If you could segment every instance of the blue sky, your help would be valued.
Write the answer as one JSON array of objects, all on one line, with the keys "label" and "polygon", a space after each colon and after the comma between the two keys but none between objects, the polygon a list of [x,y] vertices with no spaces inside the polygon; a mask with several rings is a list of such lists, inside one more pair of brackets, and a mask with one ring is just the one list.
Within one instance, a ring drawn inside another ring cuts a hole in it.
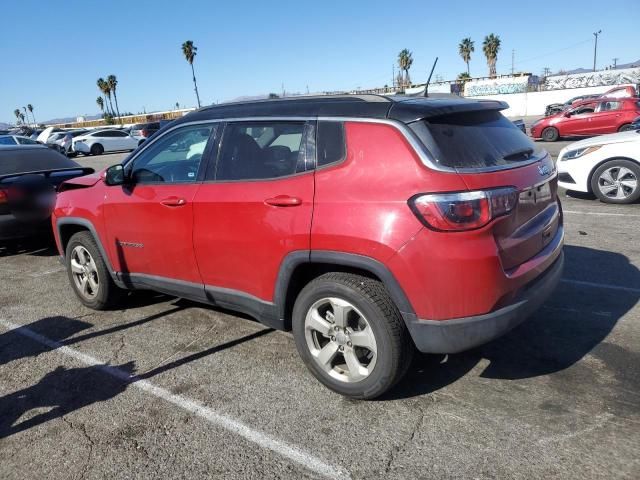
[{"label": "blue sky", "polygon": [[195,100],[189,67],[180,50],[181,42],[191,39],[199,49],[195,64],[202,104],[228,100],[244,95],[254,95],[285,90],[295,92],[335,90],[380,86],[391,82],[392,65],[402,47],[412,50],[414,62],[410,72],[414,81],[424,81],[435,56],[441,57],[435,73],[448,80],[466,69],[456,50],[460,40],[469,35],[477,45],[470,65],[473,76],[486,75],[487,69],[480,46],[486,33],[499,34],[503,44],[497,63],[498,73],[508,73],[511,68],[511,51],[515,50],[516,70],[540,73],[545,66],[554,70],[592,66],[593,32],[602,29],[598,47],[598,67],[609,65],[616,56],[622,64],[640,59],[636,38],[640,9],[639,0],[618,0],[609,9],[604,2],[564,1],[543,4],[521,1],[380,2],[376,1],[268,2],[238,1],[234,2],[145,0],[98,2],[89,0],[52,2],[26,0],[3,4],[0,34],[0,121],[14,122],[13,109],[32,103],[38,120],[97,113],[95,81],[100,75],[117,74],[120,111],[165,110],[176,104],[194,106]]}]

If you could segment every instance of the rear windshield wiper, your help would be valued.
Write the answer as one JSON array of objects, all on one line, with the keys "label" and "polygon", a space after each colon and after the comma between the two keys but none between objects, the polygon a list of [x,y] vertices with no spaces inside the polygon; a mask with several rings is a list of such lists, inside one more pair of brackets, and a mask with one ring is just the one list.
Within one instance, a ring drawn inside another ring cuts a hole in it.
[{"label": "rear windshield wiper", "polygon": [[526,148],[524,149],[518,150],[504,156],[503,155],[503,160],[510,161],[514,161],[523,159],[527,159],[531,158],[532,154],[534,153],[534,149],[530,148]]}]

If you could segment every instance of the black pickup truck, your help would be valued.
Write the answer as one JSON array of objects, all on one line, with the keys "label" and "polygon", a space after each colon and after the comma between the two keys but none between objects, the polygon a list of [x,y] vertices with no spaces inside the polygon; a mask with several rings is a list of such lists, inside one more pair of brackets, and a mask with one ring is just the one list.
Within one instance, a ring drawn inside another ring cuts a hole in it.
[{"label": "black pickup truck", "polygon": [[55,203],[57,187],[65,180],[94,173],[94,169],[83,167],[58,152],[41,145],[17,145],[15,146],[0,146],[0,242],[5,240],[26,237],[51,230],[50,217]]}]

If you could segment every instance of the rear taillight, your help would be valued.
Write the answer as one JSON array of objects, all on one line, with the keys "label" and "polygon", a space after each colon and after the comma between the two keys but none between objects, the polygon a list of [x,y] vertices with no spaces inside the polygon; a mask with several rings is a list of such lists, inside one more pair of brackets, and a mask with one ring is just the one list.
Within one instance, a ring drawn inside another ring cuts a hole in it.
[{"label": "rear taillight", "polygon": [[0,189],[0,205],[8,203],[8,197],[6,191],[2,189]]},{"label": "rear taillight", "polygon": [[508,214],[514,209],[518,200],[518,191],[514,188],[507,187],[498,189],[453,193],[416,195],[409,200],[409,205],[413,212],[424,225],[432,229],[440,231],[463,231],[477,229],[486,225],[494,219]]}]

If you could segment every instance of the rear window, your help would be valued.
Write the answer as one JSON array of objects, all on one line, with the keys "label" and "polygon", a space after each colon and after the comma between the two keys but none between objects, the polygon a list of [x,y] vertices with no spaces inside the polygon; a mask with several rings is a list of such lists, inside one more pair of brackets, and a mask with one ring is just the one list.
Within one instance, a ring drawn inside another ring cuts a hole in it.
[{"label": "rear window", "polygon": [[526,161],[538,154],[539,150],[533,142],[509,120],[497,111],[480,111],[451,114],[435,117],[419,122],[411,123],[411,127],[440,165],[453,168],[479,168],[507,166]]},{"label": "rear window", "polygon": [[10,174],[53,169],[70,168],[80,167],[77,163],[56,151],[46,147],[40,148],[18,147],[10,149],[0,149],[0,175],[5,175]]}]

